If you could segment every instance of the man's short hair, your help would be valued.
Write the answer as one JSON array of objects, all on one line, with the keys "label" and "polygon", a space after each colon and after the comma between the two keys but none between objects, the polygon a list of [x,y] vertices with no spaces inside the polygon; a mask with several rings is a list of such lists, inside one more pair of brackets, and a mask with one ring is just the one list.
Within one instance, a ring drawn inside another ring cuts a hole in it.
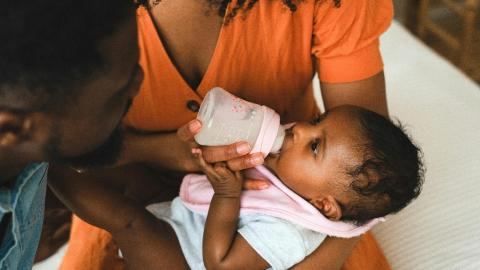
[{"label": "man's short hair", "polygon": [[134,1],[94,0],[81,0],[65,1],[43,0],[37,1],[25,0],[23,1],[0,1],[0,109],[23,109],[21,108],[8,108],[15,105],[8,100],[21,100],[26,109],[39,104],[30,104],[29,99],[38,102],[45,96],[48,101],[53,96],[60,94],[67,95],[75,95],[75,91],[95,70],[104,66],[105,62],[98,49],[100,42],[113,33],[121,22],[125,21],[129,8],[134,8]]}]

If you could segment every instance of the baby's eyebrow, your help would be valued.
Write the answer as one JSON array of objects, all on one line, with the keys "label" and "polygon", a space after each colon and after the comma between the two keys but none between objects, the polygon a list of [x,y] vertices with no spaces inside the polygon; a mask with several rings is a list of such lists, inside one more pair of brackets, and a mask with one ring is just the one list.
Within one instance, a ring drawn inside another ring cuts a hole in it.
[{"label": "baby's eyebrow", "polygon": [[322,161],[325,157],[326,146],[327,136],[327,132],[324,128],[322,131],[322,138],[323,136],[322,142],[323,140],[322,147]]}]

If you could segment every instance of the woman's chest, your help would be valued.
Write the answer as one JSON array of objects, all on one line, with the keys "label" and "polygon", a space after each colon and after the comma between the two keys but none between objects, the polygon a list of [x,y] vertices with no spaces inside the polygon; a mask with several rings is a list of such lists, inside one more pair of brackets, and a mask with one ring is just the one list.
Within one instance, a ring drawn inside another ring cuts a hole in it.
[{"label": "woman's chest", "polygon": [[161,2],[153,7],[150,12],[153,22],[162,45],[172,64],[190,88],[195,89],[199,86],[207,71],[215,51],[222,27],[223,18],[217,15],[217,11],[209,7],[208,1],[196,0],[177,0],[175,1],[167,0]]},{"label": "woman's chest", "polygon": [[[307,27],[311,27],[311,22],[292,20],[291,14],[285,14],[274,9],[274,18],[265,18],[260,5],[255,7],[244,16],[240,13],[227,24],[212,23],[212,29],[205,30],[194,24],[195,16],[188,17],[189,24],[182,24],[181,15],[174,12],[170,14],[168,9],[162,10],[170,20],[162,20],[163,34],[158,35],[150,15],[146,11],[139,17],[139,36],[141,53],[141,64],[145,72],[145,79],[139,94],[136,98],[127,118],[127,123],[141,129],[150,130],[174,130],[197,115],[192,104],[200,104],[203,98],[210,89],[218,86],[244,99],[273,108],[280,114],[291,120],[302,119],[301,117],[289,117],[293,114],[310,115],[314,101],[308,89],[314,74],[314,68],[310,52],[311,44],[311,31],[298,30]],[[219,16],[211,14],[207,19],[213,16],[218,20]],[[269,4],[278,1],[264,1]],[[161,9],[160,5],[153,9]],[[308,99],[308,105],[303,102]]]}]

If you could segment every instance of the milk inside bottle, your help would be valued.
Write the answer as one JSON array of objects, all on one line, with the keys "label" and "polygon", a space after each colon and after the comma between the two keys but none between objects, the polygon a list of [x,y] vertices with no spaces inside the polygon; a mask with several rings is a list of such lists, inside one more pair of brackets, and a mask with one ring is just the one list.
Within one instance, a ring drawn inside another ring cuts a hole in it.
[{"label": "milk inside bottle", "polygon": [[202,121],[203,126],[200,132],[194,137],[196,142],[201,145],[213,146],[226,145],[241,141],[247,141],[252,147],[251,153],[261,152],[265,157],[270,152],[276,152],[281,148],[285,135],[285,129],[280,123],[280,118],[278,114],[270,108],[246,101],[237,97],[218,87],[215,87],[208,92],[201,105],[197,118]]}]

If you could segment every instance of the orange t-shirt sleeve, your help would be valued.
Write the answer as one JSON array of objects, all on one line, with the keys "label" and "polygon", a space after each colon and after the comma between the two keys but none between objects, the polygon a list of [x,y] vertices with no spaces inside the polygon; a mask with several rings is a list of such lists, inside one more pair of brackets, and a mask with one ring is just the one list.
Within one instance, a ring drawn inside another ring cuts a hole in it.
[{"label": "orange t-shirt sleeve", "polygon": [[389,0],[342,0],[339,8],[332,7],[333,3],[329,1],[316,6],[313,29],[312,52],[315,57],[317,70],[321,81],[331,83],[338,83],[358,81],[375,75],[383,69],[383,64],[379,49],[379,36],[388,29],[393,18],[393,3]]},{"label": "orange t-shirt sleeve", "polygon": [[340,270],[368,270],[372,269],[377,270],[392,270],[389,263],[380,247],[372,234],[369,230],[367,233],[363,235],[360,241],[354,249]]}]

